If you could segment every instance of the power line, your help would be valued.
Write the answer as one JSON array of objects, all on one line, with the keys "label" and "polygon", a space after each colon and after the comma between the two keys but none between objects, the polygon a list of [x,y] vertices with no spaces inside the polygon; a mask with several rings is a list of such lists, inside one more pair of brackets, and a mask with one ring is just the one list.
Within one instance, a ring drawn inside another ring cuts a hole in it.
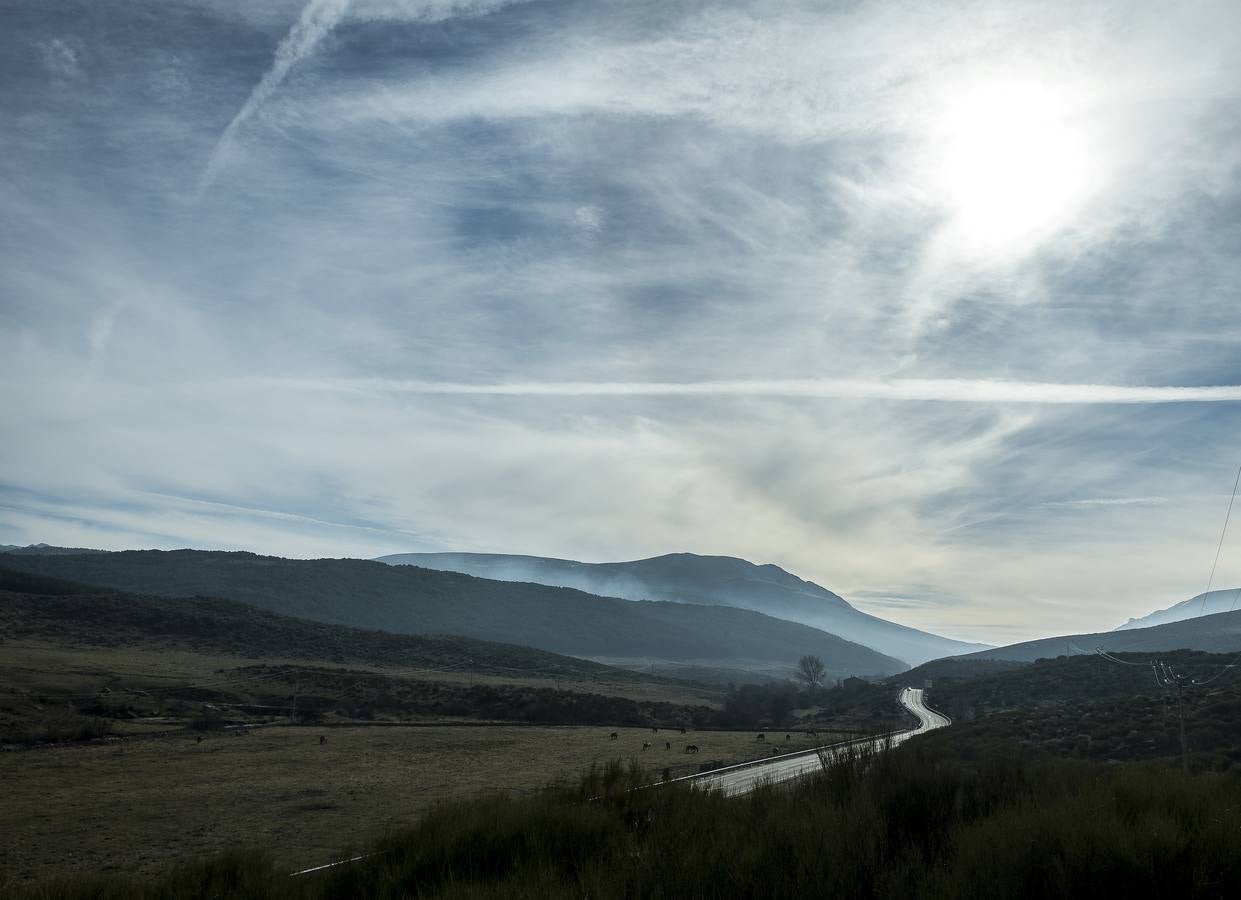
[{"label": "power line", "polygon": [[1212,587],[1220,555],[1229,523],[1239,484],[1241,484],[1241,466],[1239,466],[1222,530],[1205,592],[1204,593],[1200,616],[1205,607],[1207,597]]},{"label": "power line", "polygon": [[[1239,465],[1227,510],[1207,584],[1207,587],[1202,596],[1202,601],[1197,618],[1202,620],[1209,594],[1211,590],[1228,528],[1238,488],[1241,483],[1241,467]],[[1194,681],[1202,666],[1196,666],[1190,680]],[[1198,638],[1200,644],[1202,635],[1202,626],[1199,622],[1198,629]],[[1238,597],[1234,597],[1233,606],[1235,607]],[[1237,589],[1240,596],[1241,589]]]},{"label": "power line", "polygon": [[1100,647],[1095,649],[1095,653],[1101,657],[1111,662],[1129,666],[1145,666],[1147,663],[1137,663],[1121,659]]}]

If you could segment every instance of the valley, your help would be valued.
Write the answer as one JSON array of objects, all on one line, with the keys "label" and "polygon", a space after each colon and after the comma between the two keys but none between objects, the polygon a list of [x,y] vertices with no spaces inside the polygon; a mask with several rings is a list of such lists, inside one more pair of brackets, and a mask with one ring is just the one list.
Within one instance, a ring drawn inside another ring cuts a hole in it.
[{"label": "valley", "polygon": [[[243,866],[274,897],[284,873],[400,842],[448,814],[463,822],[498,803],[536,817],[623,784],[637,788],[724,768],[700,783],[720,796],[744,790],[759,804],[780,803],[765,782],[788,775],[792,793],[818,790],[819,780],[860,779],[852,790],[877,790],[854,754],[892,755],[896,772],[928,754],[955,779],[1001,759],[1174,766],[1181,755],[1171,694],[1150,679],[1146,657],[1087,654],[1075,641],[1151,648],[1180,671],[1228,674],[1233,654],[1165,649],[1188,639],[1214,650],[1235,647],[1234,613],[1103,635],[1069,636],[934,660],[895,674],[837,677],[818,687],[788,679],[794,658],[575,656],[472,636],[385,631],[290,615],[270,606],[343,614],[324,602],[347,590],[346,573],[360,573],[370,608],[351,606],[353,619],[395,615],[402,595],[429,609],[426,599],[365,586],[381,564],[303,567],[282,560],[233,554],[103,554],[6,552],[0,572],[0,777],[11,787],[0,809],[0,830],[15,835],[0,852],[0,891],[46,884],[49,876],[113,879],[123,893],[199,866]],[[1186,692],[1187,767],[1195,773],[1241,771],[1238,686],[1223,678],[1211,688]],[[515,591],[521,604],[542,602],[544,588],[447,574],[466,599]],[[362,861],[327,879],[295,886],[299,897],[336,878],[372,877]],[[656,604],[573,595],[570,602],[700,609],[685,602]],[[394,576],[419,586],[425,570],[411,569]],[[109,585],[76,582],[83,574],[106,575]],[[853,747],[819,755],[808,752],[827,743]],[[869,736],[899,733],[900,748]],[[916,718],[897,700],[916,696]],[[1070,654],[1041,656],[1060,645]]]}]

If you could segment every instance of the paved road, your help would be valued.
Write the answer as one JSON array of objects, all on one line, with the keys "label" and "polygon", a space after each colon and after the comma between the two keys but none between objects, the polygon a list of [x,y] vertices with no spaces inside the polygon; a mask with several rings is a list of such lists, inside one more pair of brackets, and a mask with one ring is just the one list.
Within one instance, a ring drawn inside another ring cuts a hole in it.
[{"label": "paved road", "polygon": [[737,765],[685,778],[695,784],[719,790],[728,795],[746,794],[761,782],[773,783],[808,774],[821,768],[821,756],[829,758],[850,750],[865,749],[881,750],[886,743],[895,746],[918,734],[949,725],[949,718],[924,706],[922,689],[904,688],[899,697],[900,702],[919,719],[919,725],[915,728],[885,736],[866,738],[773,758],[767,761]]}]

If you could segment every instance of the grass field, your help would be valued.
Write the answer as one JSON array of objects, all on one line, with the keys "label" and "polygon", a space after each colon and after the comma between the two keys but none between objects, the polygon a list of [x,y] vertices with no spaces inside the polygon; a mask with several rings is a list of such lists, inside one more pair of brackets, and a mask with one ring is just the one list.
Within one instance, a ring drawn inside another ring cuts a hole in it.
[{"label": "grass field", "polygon": [[[1241,778],[1215,775],[1182,776],[1175,767],[1158,764],[1099,764],[999,754],[971,761],[918,739],[878,756],[844,757],[795,785],[767,787],[739,799],[685,788],[684,783],[642,791],[643,774],[620,765],[596,769],[578,783],[523,796],[466,798],[434,806],[411,827],[392,825],[378,841],[365,844],[360,827],[353,830],[366,857],[349,865],[292,879],[282,850],[292,838],[287,832],[270,831],[272,855],[260,849],[201,857],[157,874],[85,874],[26,886],[0,883],[0,895],[19,900],[310,900],[440,898],[444,900],[631,900],[635,898],[731,898],[810,897],[941,900],[1063,900],[1067,898],[1123,897],[1132,900],[1234,900],[1241,877]],[[293,821],[324,800],[312,797],[285,808],[284,820]]]},{"label": "grass field", "polygon": [[[0,665],[0,697],[15,690],[78,693],[95,691],[104,686],[130,685],[147,688],[158,687],[162,680],[168,684],[220,680],[220,671],[255,663],[260,658],[163,648],[66,646],[39,641],[7,641]],[[598,692],[638,700],[649,700],[688,705],[718,706],[721,692],[685,682],[632,681],[603,678],[581,679],[526,675],[473,674],[468,672],[387,667],[353,662],[350,668],[411,679],[460,684],[515,685]],[[307,665],[307,660],[261,657],[263,664]]]},{"label": "grass field", "polygon": [[[363,696],[345,692],[338,697],[340,704],[356,708],[385,693],[407,694],[414,685],[436,686],[447,694],[474,686],[550,690],[625,698],[632,701],[716,708],[721,693],[685,682],[668,681],[488,674],[359,664],[316,669],[315,661],[249,657],[157,647],[69,647],[36,641],[6,641],[0,659],[0,743],[70,739],[86,728],[121,733],[168,726],[149,725],[141,721],[180,718],[182,725],[202,711],[202,702],[260,703],[257,709],[229,708],[230,714],[258,718],[287,715],[297,691],[324,687],[323,680],[334,672],[366,673],[369,677]],[[427,717],[389,702],[375,717],[422,721]],[[282,675],[256,674],[256,665],[288,668]],[[319,702],[331,704],[330,688],[327,696],[319,689]]]},{"label": "grass field", "polygon": [[[242,737],[214,731],[199,737],[191,733],[50,747],[0,754],[0,781],[6,788],[0,807],[0,869],[21,880],[68,871],[150,871],[236,845],[270,847],[280,865],[294,868],[318,863],[389,828],[409,826],[439,801],[470,798],[497,791],[520,795],[533,793],[556,778],[576,778],[592,764],[618,758],[639,760],[657,777],[669,766],[674,776],[695,771],[704,761],[737,762],[770,752],[751,732],[652,732],[648,729],[618,729],[618,741],[609,740],[611,729],[596,727],[447,726],[333,727],[261,727]],[[767,737],[783,748],[807,749],[810,740],[799,734],[786,746],[782,734]],[[697,756],[683,752],[688,741],[701,747]]]}]

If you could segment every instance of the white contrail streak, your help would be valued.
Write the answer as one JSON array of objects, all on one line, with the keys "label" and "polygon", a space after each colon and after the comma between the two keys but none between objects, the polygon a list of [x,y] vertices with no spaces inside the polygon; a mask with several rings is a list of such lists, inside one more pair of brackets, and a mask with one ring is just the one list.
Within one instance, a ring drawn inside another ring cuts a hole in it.
[{"label": "white contrail streak", "polygon": [[352,0],[310,0],[299,19],[278,46],[272,66],[254,88],[245,102],[222,133],[200,178],[197,194],[199,198],[211,186],[224,162],[234,134],[238,129],[276,90],[296,64],[308,56],[318,44],[344,17]]},{"label": "white contrail streak", "polygon": [[267,378],[256,380],[269,387],[298,390],[437,395],[466,395],[532,397],[711,397],[715,396],[853,399],[979,403],[1080,404],[1151,404],[1189,402],[1241,402],[1241,385],[1195,386],[1137,386],[1009,381],[978,379],[907,379],[885,380],[838,379],[750,380],[679,382],[519,382],[482,384],[384,379],[295,379]]}]

